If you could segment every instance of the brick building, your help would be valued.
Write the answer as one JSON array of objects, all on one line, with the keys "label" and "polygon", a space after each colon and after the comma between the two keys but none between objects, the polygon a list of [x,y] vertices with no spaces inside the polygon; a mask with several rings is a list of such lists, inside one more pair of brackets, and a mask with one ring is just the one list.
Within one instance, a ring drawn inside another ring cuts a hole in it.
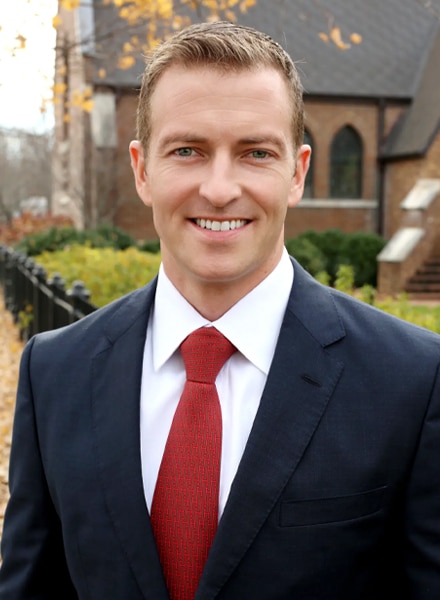
[{"label": "brick building", "polygon": [[[379,288],[390,293],[403,289],[410,278],[433,253],[440,253],[437,233],[440,211],[440,0],[327,0],[325,4],[303,0],[257,0],[256,5],[243,14],[237,11],[237,21],[262,29],[283,45],[297,62],[305,90],[306,120],[306,138],[313,148],[313,158],[304,198],[299,206],[289,211],[286,226],[286,238],[310,228],[376,232],[386,237],[389,243],[380,257]],[[141,240],[156,238],[151,215],[137,197],[129,162],[128,143],[134,137],[136,102],[143,61],[139,54],[130,69],[118,68],[118,54],[128,35],[117,15],[116,9],[100,0],[95,0],[76,11],[61,13],[63,25],[58,32],[58,59],[58,82],[65,82],[66,94],[74,94],[88,86],[92,89],[93,111],[89,114],[71,102],[69,106],[61,102],[56,108],[53,203],[55,212],[67,212],[75,217],[78,226],[92,226],[101,221],[113,222]],[[145,25],[130,30],[130,36],[145,33]],[[200,15],[190,15],[193,22],[200,20]]]}]

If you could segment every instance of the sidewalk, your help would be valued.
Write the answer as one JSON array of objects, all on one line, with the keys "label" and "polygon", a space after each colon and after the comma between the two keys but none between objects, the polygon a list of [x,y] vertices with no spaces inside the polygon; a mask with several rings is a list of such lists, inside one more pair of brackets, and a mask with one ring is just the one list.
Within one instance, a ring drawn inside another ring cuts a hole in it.
[{"label": "sidewalk", "polygon": [[17,329],[9,312],[5,309],[2,291],[0,289],[0,536],[2,529],[4,512],[8,496],[8,466],[12,424],[19,364],[23,346],[19,338]]}]

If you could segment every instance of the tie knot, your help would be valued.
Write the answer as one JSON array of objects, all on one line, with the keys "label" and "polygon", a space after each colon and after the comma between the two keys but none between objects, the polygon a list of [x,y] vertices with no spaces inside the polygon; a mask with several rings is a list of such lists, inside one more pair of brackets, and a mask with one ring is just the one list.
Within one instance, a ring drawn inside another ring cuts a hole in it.
[{"label": "tie knot", "polygon": [[187,380],[213,384],[219,372],[223,365],[236,351],[236,347],[214,327],[203,327],[196,330],[187,337],[181,344],[180,349],[187,375]]}]

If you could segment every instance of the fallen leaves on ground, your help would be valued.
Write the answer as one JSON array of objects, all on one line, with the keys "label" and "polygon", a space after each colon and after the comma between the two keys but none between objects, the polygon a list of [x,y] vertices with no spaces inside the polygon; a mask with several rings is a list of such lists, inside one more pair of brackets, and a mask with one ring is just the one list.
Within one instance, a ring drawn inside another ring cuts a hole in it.
[{"label": "fallen leaves on ground", "polygon": [[18,375],[19,364],[24,344],[19,339],[18,329],[14,323],[11,313],[5,309],[3,296],[0,292],[0,418],[0,536],[2,530],[4,513],[9,494],[8,489],[8,468],[15,398]]}]

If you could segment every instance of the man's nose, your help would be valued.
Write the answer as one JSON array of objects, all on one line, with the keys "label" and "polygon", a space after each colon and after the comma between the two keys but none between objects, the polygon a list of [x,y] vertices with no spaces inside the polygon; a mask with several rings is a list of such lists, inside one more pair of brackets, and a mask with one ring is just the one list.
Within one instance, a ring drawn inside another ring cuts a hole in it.
[{"label": "man's nose", "polygon": [[237,168],[232,159],[224,156],[218,156],[209,161],[203,173],[203,177],[199,189],[200,195],[209,201],[212,205],[220,207],[225,205],[240,196],[241,192],[241,188],[237,178]]}]

